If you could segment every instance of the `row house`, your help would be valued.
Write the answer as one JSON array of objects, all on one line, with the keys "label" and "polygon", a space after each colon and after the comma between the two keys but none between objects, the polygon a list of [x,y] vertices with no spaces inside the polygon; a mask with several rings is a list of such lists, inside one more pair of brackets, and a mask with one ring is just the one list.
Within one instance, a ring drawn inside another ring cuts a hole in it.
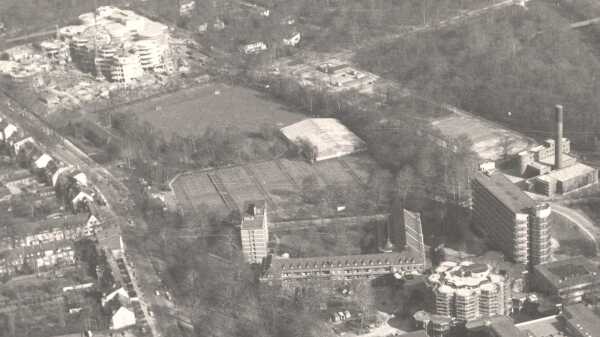
[{"label": "row house", "polygon": [[34,272],[43,272],[57,266],[67,266],[76,264],[75,253],[71,242],[65,241],[60,242],[53,242],[41,245],[26,247],[22,247],[2,253],[2,257],[0,257],[0,275],[11,275],[19,273],[24,273],[28,268]]},{"label": "row house", "polygon": [[96,216],[91,213],[89,216],[77,215],[67,217],[60,219],[53,219],[48,221],[47,227],[52,227],[42,231],[14,239],[14,247],[27,247],[47,244],[48,243],[57,242],[66,240],[73,241],[86,237],[90,237],[96,234],[101,229],[100,222]]}]

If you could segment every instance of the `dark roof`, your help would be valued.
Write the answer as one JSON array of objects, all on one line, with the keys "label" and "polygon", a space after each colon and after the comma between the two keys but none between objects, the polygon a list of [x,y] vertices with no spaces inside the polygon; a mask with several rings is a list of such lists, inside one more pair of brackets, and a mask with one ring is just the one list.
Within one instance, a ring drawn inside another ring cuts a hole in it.
[{"label": "dark roof", "polygon": [[478,182],[494,195],[494,196],[514,213],[518,213],[536,206],[536,202],[500,172],[495,172],[488,175],[479,172],[475,176],[476,181]]},{"label": "dark roof", "polygon": [[427,332],[426,334],[425,330],[419,330],[417,331],[409,332],[401,335],[401,336],[406,337],[428,337]]},{"label": "dark roof", "polygon": [[576,304],[574,305],[568,306],[563,309],[563,316],[571,326],[575,329],[579,331],[580,335],[586,335],[592,337],[596,336],[600,336],[600,317],[595,314],[583,304]]},{"label": "dark roof", "polygon": [[583,283],[600,282],[600,275],[598,275],[598,267],[590,260],[582,256],[578,256],[572,258],[548,263],[535,266],[536,273],[538,273],[551,283],[557,289],[565,288]]},{"label": "dark roof", "polygon": [[328,269],[337,267],[352,266],[376,266],[412,264],[422,263],[424,261],[416,254],[411,254],[411,250],[401,253],[387,253],[375,254],[353,255],[304,258],[272,259],[269,271],[272,274],[278,274],[285,270],[297,271],[306,270],[311,270]]},{"label": "dark roof", "polygon": [[489,336],[488,331],[493,332],[493,336],[500,337],[523,337],[527,336],[526,333],[518,329],[515,325],[514,320],[507,316],[493,316],[495,317],[481,318],[467,323],[466,328],[473,333],[474,336]]},{"label": "dark roof", "polygon": [[241,216],[242,217],[241,229],[259,229],[263,227],[263,221],[266,209],[266,202],[263,200],[256,200],[252,201],[246,201],[243,207]]}]

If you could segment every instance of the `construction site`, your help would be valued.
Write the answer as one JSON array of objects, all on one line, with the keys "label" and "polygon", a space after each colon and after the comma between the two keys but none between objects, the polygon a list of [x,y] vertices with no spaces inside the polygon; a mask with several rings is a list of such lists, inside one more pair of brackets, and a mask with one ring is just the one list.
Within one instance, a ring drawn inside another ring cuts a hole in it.
[{"label": "construction site", "polygon": [[197,49],[197,44],[181,32],[177,32],[165,24],[151,20],[130,10],[124,10],[110,6],[101,6],[93,12],[81,14],[77,20],[77,24],[56,28],[56,33],[48,40],[20,45],[3,51],[0,63],[0,77],[10,86],[33,91],[50,113],[60,109],[75,109],[88,103],[110,100],[115,92],[155,87],[160,88],[181,78],[182,74],[190,73],[192,49]]}]

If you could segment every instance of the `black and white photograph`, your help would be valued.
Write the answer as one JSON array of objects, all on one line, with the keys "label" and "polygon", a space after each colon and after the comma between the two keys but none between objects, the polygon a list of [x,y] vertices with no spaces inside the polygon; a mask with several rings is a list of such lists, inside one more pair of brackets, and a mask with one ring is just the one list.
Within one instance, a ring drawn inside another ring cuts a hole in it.
[{"label": "black and white photograph", "polygon": [[600,0],[0,0],[0,337],[600,337]]}]

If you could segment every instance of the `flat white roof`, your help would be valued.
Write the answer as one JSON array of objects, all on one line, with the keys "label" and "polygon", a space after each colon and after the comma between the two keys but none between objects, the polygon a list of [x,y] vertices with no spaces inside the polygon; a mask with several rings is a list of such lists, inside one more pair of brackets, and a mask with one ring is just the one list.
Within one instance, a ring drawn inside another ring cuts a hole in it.
[{"label": "flat white roof", "polygon": [[365,143],[344,125],[334,118],[310,118],[288,126],[281,129],[281,132],[291,141],[296,142],[301,139],[305,139],[317,148],[317,161],[332,158],[339,157],[361,151],[365,149]]},{"label": "flat white roof", "polygon": [[553,180],[562,181],[566,181],[575,178],[579,176],[585,175],[595,171],[595,168],[586,165],[581,163],[577,163],[568,167],[553,171],[545,175],[538,177],[538,179],[549,182],[552,182]]},{"label": "flat white roof", "polygon": [[45,168],[48,164],[53,158],[47,154],[45,153],[44,152],[35,162],[35,166],[38,168]]}]

